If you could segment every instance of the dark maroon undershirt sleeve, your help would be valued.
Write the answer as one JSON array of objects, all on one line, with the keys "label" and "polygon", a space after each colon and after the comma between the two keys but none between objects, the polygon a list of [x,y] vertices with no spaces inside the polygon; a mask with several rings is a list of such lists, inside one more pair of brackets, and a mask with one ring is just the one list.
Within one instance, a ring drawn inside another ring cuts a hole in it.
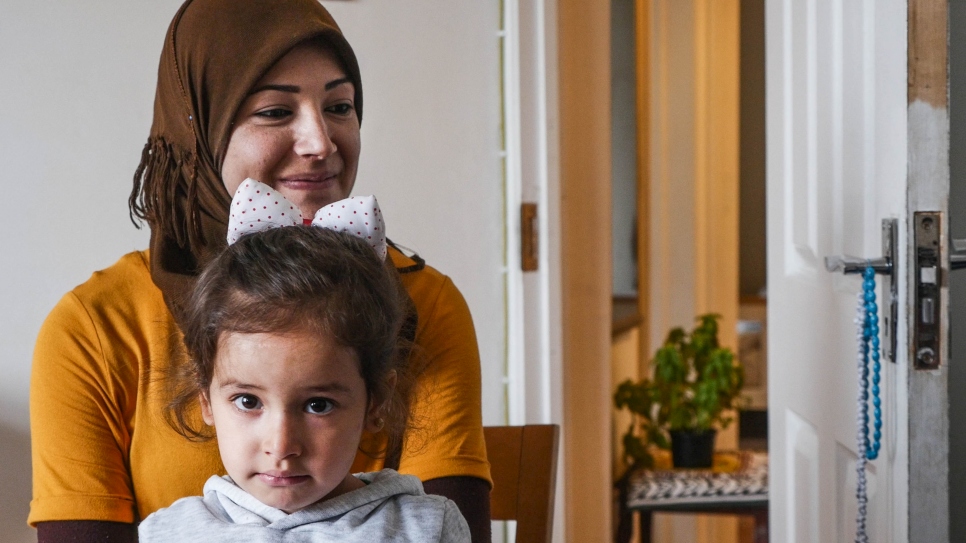
[{"label": "dark maroon undershirt sleeve", "polygon": [[38,543],[137,543],[137,528],[134,524],[104,521],[80,520],[70,521],[50,521],[37,523]]},{"label": "dark maroon undershirt sleeve", "polygon": [[490,487],[487,481],[476,477],[456,476],[454,477],[446,477],[429,480],[423,483],[426,493],[444,496],[455,502],[466,521],[469,527],[473,543],[491,543],[490,504]]}]

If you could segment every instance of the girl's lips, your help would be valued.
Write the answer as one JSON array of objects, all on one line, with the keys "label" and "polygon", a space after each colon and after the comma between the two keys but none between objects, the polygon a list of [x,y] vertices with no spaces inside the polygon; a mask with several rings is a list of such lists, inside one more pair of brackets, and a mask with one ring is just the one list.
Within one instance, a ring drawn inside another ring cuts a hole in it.
[{"label": "girl's lips", "polygon": [[291,486],[299,484],[309,480],[309,475],[286,475],[282,474],[274,475],[266,473],[258,473],[257,476],[262,482],[270,486],[282,487],[287,486]]}]

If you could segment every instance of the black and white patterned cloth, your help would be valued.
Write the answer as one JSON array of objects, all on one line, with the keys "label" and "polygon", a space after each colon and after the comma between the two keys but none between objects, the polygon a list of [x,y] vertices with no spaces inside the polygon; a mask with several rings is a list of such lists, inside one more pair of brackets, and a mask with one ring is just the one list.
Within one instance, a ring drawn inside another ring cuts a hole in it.
[{"label": "black and white patterned cloth", "polygon": [[768,501],[768,460],[767,453],[751,452],[742,452],[742,466],[739,470],[731,472],[716,472],[709,470],[643,470],[630,478],[626,506],[632,509],[674,505],[729,504],[736,505]]}]

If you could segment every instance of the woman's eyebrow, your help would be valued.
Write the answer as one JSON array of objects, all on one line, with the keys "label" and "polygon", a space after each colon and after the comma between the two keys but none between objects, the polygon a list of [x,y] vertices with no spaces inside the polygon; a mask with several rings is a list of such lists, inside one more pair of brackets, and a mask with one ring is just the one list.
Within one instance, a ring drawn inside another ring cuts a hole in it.
[{"label": "woman's eyebrow", "polygon": [[327,82],[324,88],[327,91],[340,85],[347,83],[351,83],[351,79],[347,77],[342,78]]},{"label": "woman's eyebrow", "polygon": [[[294,85],[272,84],[267,84],[254,88],[249,95],[253,95],[257,93],[270,90],[292,93],[298,93],[301,91],[301,87]],[[327,92],[328,91],[340,85],[347,83],[351,83],[351,79],[347,77],[344,77],[327,82],[324,88]]]},{"label": "woman's eyebrow", "polygon": [[256,88],[251,91],[249,95],[253,95],[260,92],[271,90],[292,93],[297,93],[301,90],[299,86],[293,85],[267,84]]}]

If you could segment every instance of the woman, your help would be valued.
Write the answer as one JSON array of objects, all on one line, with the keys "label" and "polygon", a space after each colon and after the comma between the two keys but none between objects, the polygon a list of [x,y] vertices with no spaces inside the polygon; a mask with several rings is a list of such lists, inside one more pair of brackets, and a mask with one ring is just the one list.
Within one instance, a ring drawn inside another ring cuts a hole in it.
[{"label": "woman", "polygon": [[[131,199],[132,216],[147,220],[152,230],[150,251],[131,253],[65,296],[47,319],[37,340],[31,386],[31,411],[34,494],[29,521],[38,527],[38,541],[135,541],[137,520],[181,497],[199,494],[207,474],[223,471],[215,443],[187,443],[164,423],[165,375],[183,354],[178,330],[183,304],[200,268],[224,246],[230,196],[246,176],[272,185],[309,216],[322,206],[348,196],[355,181],[360,147],[359,128],[362,115],[361,81],[355,55],[329,14],[314,0],[188,0],[169,26],[161,57],[152,131],[137,171]],[[427,492],[447,496],[458,504],[477,541],[489,541],[489,472],[482,435],[479,357],[472,322],[464,300],[447,277],[393,248],[389,253],[412,300],[413,363],[421,366],[413,415],[419,428],[409,433],[403,448],[374,458],[360,451],[352,470],[369,472],[388,465],[421,478]],[[378,434],[366,436],[363,451],[378,450],[386,438]]]}]

